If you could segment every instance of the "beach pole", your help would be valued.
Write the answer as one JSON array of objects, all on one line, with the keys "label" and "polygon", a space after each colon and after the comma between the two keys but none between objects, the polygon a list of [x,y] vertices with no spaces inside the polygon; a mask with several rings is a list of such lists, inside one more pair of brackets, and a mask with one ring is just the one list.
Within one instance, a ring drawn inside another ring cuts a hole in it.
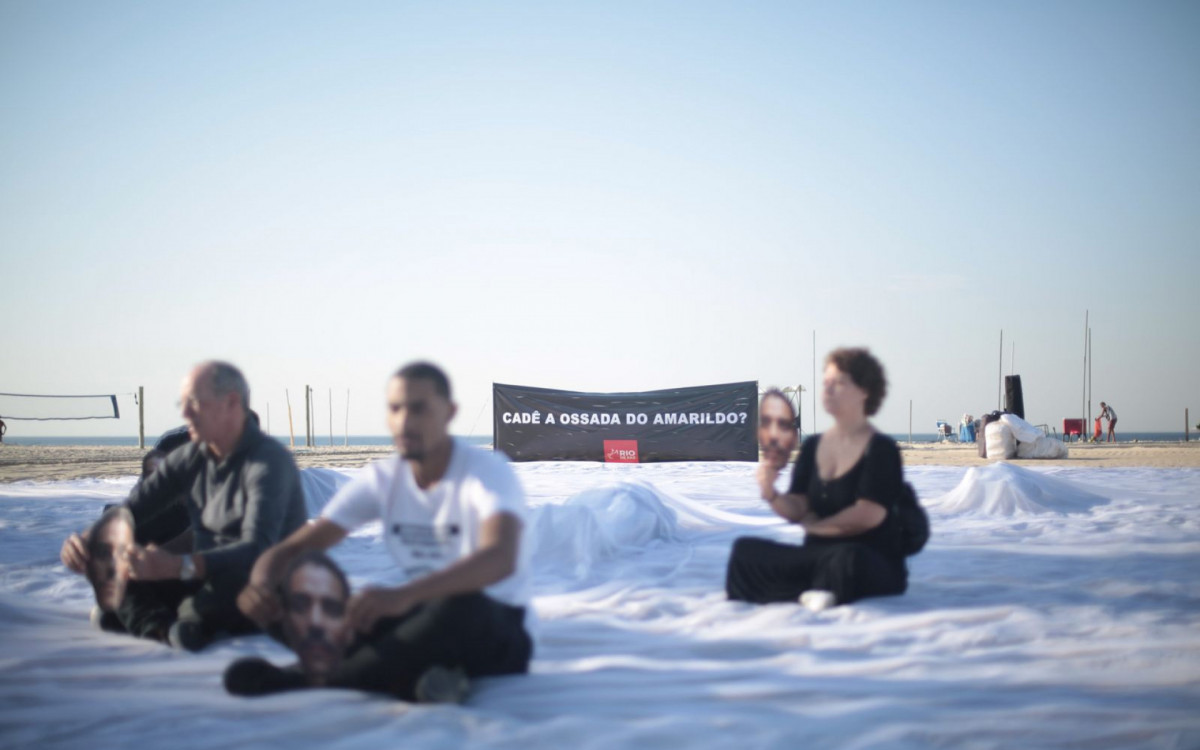
[{"label": "beach pole", "polygon": [[912,401],[910,398],[909,419],[909,441],[910,447],[913,443],[912,432],[912,418],[913,408]]},{"label": "beach pole", "polygon": [[1087,398],[1087,425],[1091,425],[1091,413],[1093,396],[1092,377],[1093,348],[1092,343],[1092,333],[1090,327],[1088,329],[1087,352],[1088,373]]},{"label": "beach pole", "polygon": [[144,408],[144,387],[139,385],[138,389],[139,439],[139,450],[145,450]]},{"label": "beach pole", "polygon": [[796,399],[797,413],[797,428],[802,438],[802,395],[804,391],[802,384],[798,384],[797,387]]},{"label": "beach pole", "polygon": [[816,332],[814,328],[813,335],[813,379],[814,387],[812,397],[813,404],[812,413],[812,430],[810,434],[817,434],[816,418],[817,416],[816,402],[817,386],[816,373],[817,369],[816,350]]},{"label": "beach pole", "polygon": [[344,447],[348,446],[348,408],[350,391],[351,390],[347,389],[346,403],[345,418],[345,426]]},{"label": "beach pole", "polygon": [[1003,377],[1002,373],[1003,363],[1003,331],[1001,328],[1000,333],[999,356],[998,389],[998,403],[997,410],[1003,409]]},{"label": "beach pole", "polygon": [[329,392],[329,419],[330,441],[330,446],[333,447],[333,431],[332,420],[333,416],[332,407],[332,390],[330,387]]},{"label": "beach pole", "polygon": [[287,403],[288,421],[289,425],[290,445],[293,452],[295,448],[294,430],[292,412],[290,404],[290,396],[285,388],[285,398]]},{"label": "beach pole", "polygon": [[1185,442],[1190,442],[1190,425],[1189,412],[1188,408],[1185,408]]},{"label": "beach pole", "polygon": [[1087,380],[1089,353],[1089,311],[1085,309],[1085,327],[1083,373],[1081,408],[1081,419],[1085,420],[1081,430],[1081,442],[1084,438],[1091,426],[1087,421],[1087,402],[1088,398],[1087,389]]}]

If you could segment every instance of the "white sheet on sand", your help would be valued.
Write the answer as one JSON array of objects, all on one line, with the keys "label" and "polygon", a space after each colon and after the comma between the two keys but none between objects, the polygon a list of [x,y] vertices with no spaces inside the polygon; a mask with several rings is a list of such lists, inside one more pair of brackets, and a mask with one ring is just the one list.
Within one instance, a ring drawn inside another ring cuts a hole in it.
[{"label": "white sheet on sand", "polygon": [[[482,679],[465,707],[415,706],[347,691],[309,691],[251,700],[229,697],[219,686],[223,667],[237,656],[256,653],[285,664],[291,655],[264,636],[238,638],[196,655],[93,630],[87,623],[90,589],[56,561],[61,540],[127,492],[133,480],[0,484],[0,746],[42,748],[463,748],[804,748],[1045,747],[1200,748],[1200,470],[911,467],[907,473],[930,508],[935,537],[913,562],[909,594],[813,613],[790,603],[758,607],[725,601],[721,584],[730,544],[739,534],[800,542],[802,532],[775,519],[754,495],[752,464],[668,464],[612,467],[575,463],[517,465],[530,497],[540,641],[530,676]],[[336,553],[356,584],[388,581],[388,563],[376,528],[354,534]],[[346,476],[326,470],[303,472],[314,511]]]}]

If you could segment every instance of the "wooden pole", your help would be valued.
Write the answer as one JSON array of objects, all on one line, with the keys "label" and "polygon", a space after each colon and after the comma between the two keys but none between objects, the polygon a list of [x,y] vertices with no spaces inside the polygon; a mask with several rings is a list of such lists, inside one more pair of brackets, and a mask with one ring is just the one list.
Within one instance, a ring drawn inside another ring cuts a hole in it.
[{"label": "wooden pole", "polygon": [[1003,379],[1002,370],[1003,348],[1003,330],[1001,329],[1000,334],[999,357],[998,399],[998,405],[997,410],[1003,410]]},{"label": "wooden pole", "polygon": [[1087,425],[1091,425],[1092,401],[1094,395],[1092,385],[1092,368],[1093,356],[1092,333],[1090,327],[1088,329],[1087,354],[1088,371],[1087,400]]},{"label": "wooden pole", "polygon": [[144,387],[139,385],[138,390],[139,436],[139,449],[144,451],[145,447],[144,407]]},{"label": "wooden pole", "polygon": [[294,431],[292,411],[290,404],[290,396],[285,388],[285,398],[287,402],[287,407],[289,428],[290,444],[292,450],[294,451],[295,447]]},{"label": "wooden pole", "polygon": [[802,427],[802,395],[804,391],[802,384],[798,384],[796,387],[797,391],[796,393],[797,421],[796,426],[801,438],[803,438]]},{"label": "wooden pole", "polygon": [[306,384],[305,389],[306,423],[306,447],[312,447],[312,419],[311,408],[312,402],[311,391],[311,387]]},{"label": "wooden pole", "polygon": [[1087,421],[1088,417],[1087,402],[1087,378],[1089,354],[1088,348],[1089,334],[1089,330],[1088,321],[1089,311],[1085,310],[1085,329],[1083,375],[1081,407],[1081,419],[1085,421],[1081,428],[1081,440],[1082,442],[1092,426]]}]

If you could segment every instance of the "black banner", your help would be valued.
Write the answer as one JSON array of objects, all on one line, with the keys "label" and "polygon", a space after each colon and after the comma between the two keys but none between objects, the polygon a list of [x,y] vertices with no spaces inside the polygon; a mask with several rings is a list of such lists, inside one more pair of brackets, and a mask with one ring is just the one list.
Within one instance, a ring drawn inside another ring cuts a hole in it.
[{"label": "black banner", "polygon": [[703,460],[758,461],[756,438],[758,396],[756,381],[633,393],[587,393],[493,383],[494,446],[515,461],[559,460],[620,462],[624,463]]}]

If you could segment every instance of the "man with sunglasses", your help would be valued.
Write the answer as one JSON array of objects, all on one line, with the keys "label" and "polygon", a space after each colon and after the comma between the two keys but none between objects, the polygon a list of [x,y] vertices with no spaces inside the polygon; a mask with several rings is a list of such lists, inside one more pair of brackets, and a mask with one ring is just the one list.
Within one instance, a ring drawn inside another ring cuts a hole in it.
[{"label": "man with sunglasses", "polygon": [[[196,366],[182,382],[180,407],[192,442],[171,452],[160,467],[133,488],[124,506],[129,513],[126,523],[140,527],[168,512],[172,503],[184,502],[190,523],[187,532],[169,544],[129,544],[118,567],[129,582],[119,602],[100,602],[102,610],[115,612],[120,628],[136,636],[158,640],[190,651],[200,651],[220,635],[254,631],[257,627],[240,613],[235,601],[260,553],[304,524],[307,515],[298,469],[286,448],[259,429],[257,421],[249,417],[249,388],[240,370],[225,362],[209,361]],[[89,574],[89,533],[74,534],[64,542],[60,558],[70,570]]]}]

